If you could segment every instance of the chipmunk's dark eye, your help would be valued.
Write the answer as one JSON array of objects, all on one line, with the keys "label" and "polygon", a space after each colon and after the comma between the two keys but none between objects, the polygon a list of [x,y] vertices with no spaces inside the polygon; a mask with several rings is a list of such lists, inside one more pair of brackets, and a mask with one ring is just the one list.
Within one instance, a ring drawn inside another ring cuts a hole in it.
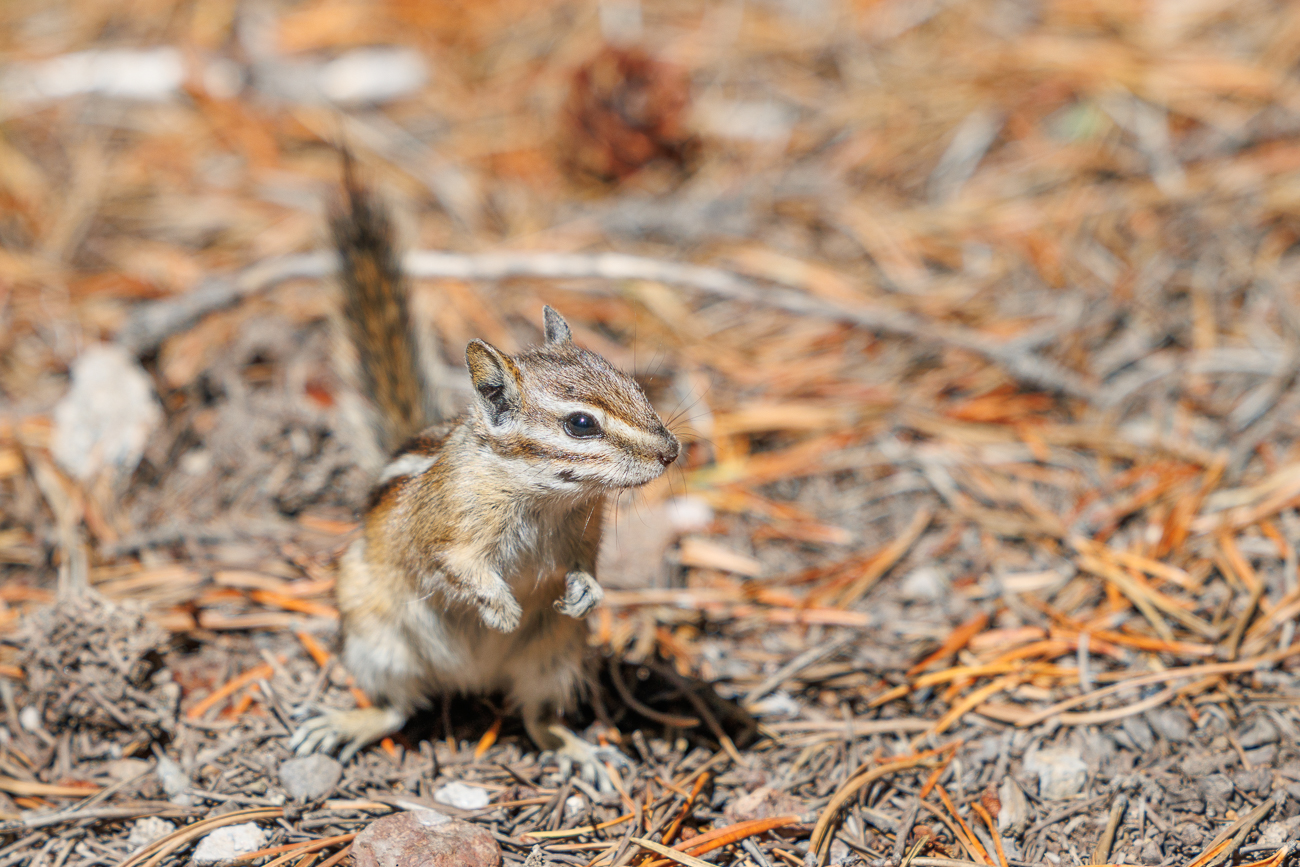
[{"label": "chipmunk's dark eye", "polygon": [[579,412],[572,414],[565,418],[563,425],[567,434],[576,438],[588,438],[600,435],[601,429],[596,420],[590,414]]}]

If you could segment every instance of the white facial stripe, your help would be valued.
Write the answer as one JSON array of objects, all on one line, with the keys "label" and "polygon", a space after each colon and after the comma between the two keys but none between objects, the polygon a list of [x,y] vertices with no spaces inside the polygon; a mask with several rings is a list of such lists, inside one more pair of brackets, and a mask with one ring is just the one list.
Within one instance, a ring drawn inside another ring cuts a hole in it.
[{"label": "white facial stripe", "polygon": [[432,467],[436,461],[436,457],[409,453],[400,456],[388,464],[382,472],[378,480],[379,485],[385,483],[395,478],[420,475]]},{"label": "white facial stripe", "polygon": [[[564,401],[542,399],[539,403],[544,410],[554,414],[559,420],[574,412],[583,412],[590,415],[605,429],[620,438],[637,442],[649,448],[655,448],[661,444],[661,437],[607,414],[603,410],[580,402]],[[563,438],[571,448],[574,443],[589,443],[600,442],[597,438],[585,440],[564,435]],[[534,432],[529,433],[550,442],[549,437],[538,436]]]}]

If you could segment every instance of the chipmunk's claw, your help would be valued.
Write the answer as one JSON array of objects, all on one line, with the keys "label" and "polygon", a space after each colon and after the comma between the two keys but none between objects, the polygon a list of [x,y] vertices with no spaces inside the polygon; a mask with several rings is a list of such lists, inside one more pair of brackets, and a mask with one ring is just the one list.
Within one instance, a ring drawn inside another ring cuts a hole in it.
[{"label": "chipmunk's claw", "polygon": [[298,755],[306,755],[314,752],[331,753],[342,745],[338,758],[341,763],[346,763],[363,747],[399,730],[406,721],[395,709],[373,707],[346,711],[336,711],[320,715],[304,722],[293,735],[288,746]]},{"label": "chipmunk's claw", "polygon": [[558,724],[550,727],[549,731],[561,739],[563,743],[557,750],[543,754],[543,761],[550,757],[556,761],[558,773],[562,779],[569,779],[577,771],[578,778],[595,787],[603,794],[617,791],[612,781],[610,767],[617,773],[618,769],[632,769],[632,763],[620,750],[609,746],[598,746],[587,741],[568,729]]},{"label": "chipmunk's claw", "polygon": [[584,571],[576,570],[566,574],[565,596],[554,603],[555,610],[561,614],[577,619],[584,617],[594,609],[604,598],[604,592],[593,576]]}]

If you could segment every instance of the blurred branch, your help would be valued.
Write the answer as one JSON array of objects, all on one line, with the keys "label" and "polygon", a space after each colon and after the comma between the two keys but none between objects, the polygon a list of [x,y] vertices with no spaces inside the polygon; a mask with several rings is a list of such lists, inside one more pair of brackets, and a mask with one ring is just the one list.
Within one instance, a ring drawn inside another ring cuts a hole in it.
[{"label": "blurred branch", "polygon": [[[847,321],[875,331],[973,352],[996,364],[1024,384],[1090,400],[1094,391],[1078,374],[1026,348],[1021,341],[996,341],[964,328],[927,321],[912,314],[864,304],[833,303],[789,289],[758,284],[727,270],[618,253],[511,253],[460,254],[435,251],[416,251],[406,254],[403,267],[411,277],[474,280],[500,280],[524,277],[556,279],[648,280],[683,287],[714,295],[798,313]],[[244,297],[290,279],[329,277],[337,268],[335,254],[325,251],[271,259],[230,277],[209,280],[187,295],[145,305],[135,311],[117,340],[136,353],[152,352],[167,336],[185,329],[207,313],[235,304]]]}]

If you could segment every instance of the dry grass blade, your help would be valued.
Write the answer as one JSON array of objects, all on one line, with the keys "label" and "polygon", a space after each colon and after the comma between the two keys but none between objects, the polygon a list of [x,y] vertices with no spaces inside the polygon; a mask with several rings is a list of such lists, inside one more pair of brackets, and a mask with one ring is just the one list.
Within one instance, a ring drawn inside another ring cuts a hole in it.
[{"label": "dry grass blade", "polygon": [[823,810],[814,828],[810,841],[810,849],[818,854],[824,865],[830,837],[830,827],[843,807],[863,788],[876,780],[901,771],[931,763],[943,752],[955,748],[950,746],[941,749],[931,750],[880,764],[875,767],[864,766],[839,788]]},{"label": "dry grass blade", "polygon": [[255,808],[235,811],[187,825],[149,844],[121,863],[118,867],[156,867],[169,855],[192,842],[220,827],[282,816],[284,812],[283,808]]},{"label": "dry grass blade", "polygon": [[860,575],[856,576],[839,598],[837,605],[841,608],[848,608],[864,596],[870,589],[908,550],[929,524],[933,517],[933,511],[927,508],[921,508],[913,517],[901,534],[873,559]]},{"label": "dry grass blade", "polygon": [[687,867],[711,867],[707,861],[667,847],[659,843],[639,837],[633,836],[629,839],[637,845],[663,856],[670,862],[681,864]]}]

